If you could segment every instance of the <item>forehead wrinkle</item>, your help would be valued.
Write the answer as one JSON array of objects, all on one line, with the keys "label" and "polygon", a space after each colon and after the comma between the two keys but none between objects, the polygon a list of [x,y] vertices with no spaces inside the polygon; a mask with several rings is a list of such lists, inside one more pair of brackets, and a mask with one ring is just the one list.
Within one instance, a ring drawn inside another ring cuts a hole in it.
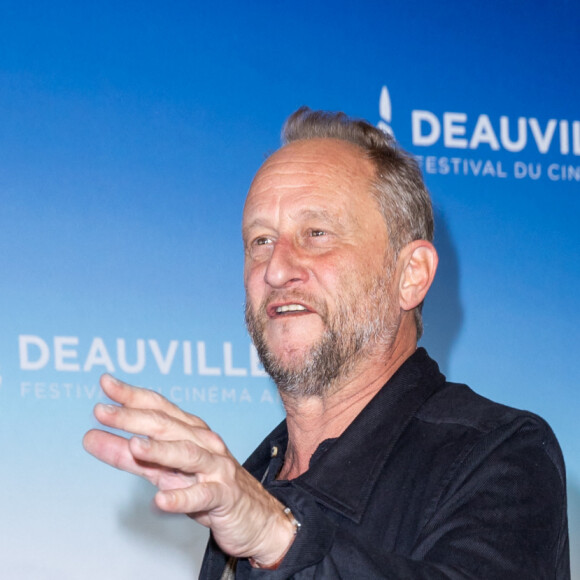
[{"label": "forehead wrinkle", "polygon": [[[320,213],[317,208],[292,208],[291,200],[303,195],[316,197],[318,192],[328,196],[332,191],[349,199],[351,186],[358,190],[362,180],[364,188],[372,199],[371,188],[374,169],[371,162],[362,155],[359,148],[349,143],[324,139],[292,143],[275,152],[258,171],[250,187],[244,210],[244,218],[248,215],[247,210],[251,207],[251,213],[260,213],[265,208],[276,206],[275,216],[271,215],[258,222],[259,216],[252,220],[243,230],[254,225],[268,227],[272,218],[279,221],[285,217],[295,221],[304,217],[320,218],[344,225],[344,220],[339,212],[332,212],[323,207],[325,213]],[[348,215],[354,223],[359,224],[361,218],[355,210]],[[325,145],[313,149],[316,141]],[[285,209],[286,202],[290,202],[290,207]]]},{"label": "forehead wrinkle", "polygon": [[246,237],[248,231],[254,228],[263,228],[272,229],[272,223],[279,219],[280,213],[280,203],[274,203],[275,212],[274,216],[268,214],[264,215],[257,214],[248,224],[247,222],[247,211],[245,207],[242,218],[242,239]]},{"label": "forehead wrinkle", "polygon": [[[258,206],[266,202],[259,198],[266,198],[278,200],[288,194],[296,194],[315,195],[320,192],[326,195],[333,191],[338,194],[339,190],[349,198],[349,191],[351,187],[363,182],[366,189],[371,196],[371,181],[368,177],[356,175],[347,168],[330,163],[316,163],[312,161],[311,165],[321,170],[315,171],[304,167],[304,163],[295,162],[298,168],[288,168],[288,162],[283,162],[280,166],[286,170],[282,171],[277,169],[271,172],[267,168],[256,175],[248,193],[246,203],[251,202],[256,203],[255,199],[258,198]],[[341,177],[340,172],[346,173]],[[291,179],[284,180],[285,176]]]},{"label": "forehead wrinkle", "polygon": [[335,212],[330,211],[326,208],[301,208],[296,211],[288,213],[288,218],[294,221],[307,220],[319,220],[326,223],[338,225],[341,225],[343,221]]},{"label": "forehead wrinkle", "polygon": [[[309,162],[310,167],[306,167],[304,162],[286,162],[281,162],[279,167],[272,166],[266,167],[259,171],[255,177],[250,187],[249,196],[263,193],[269,189],[275,188],[281,191],[286,191],[297,190],[306,187],[311,187],[315,188],[320,187],[320,184],[327,182],[338,174],[337,167],[331,163]],[[280,182],[287,177],[288,181]]]},{"label": "forehead wrinkle", "polygon": [[[322,138],[294,142],[284,146],[269,157],[255,175],[255,180],[272,169],[284,175],[292,173],[296,174],[308,172],[308,166],[321,167],[334,173],[344,171],[348,174],[352,174],[362,170],[362,173],[369,173],[372,178],[375,172],[374,166],[359,146],[342,140]],[[302,171],[296,171],[295,164],[306,168]]]},{"label": "forehead wrinkle", "polygon": [[[318,220],[337,225],[342,225],[344,220],[334,213],[325,208],[300,208],[293,211],[292,209],[284,211],[281,205],[276,205],[276,218],[281,217],[285,217],[289,220],[296,223],[305,220]],[[243,224],[242,233],[256,227],[273,228],[271,216],[256,216],[252,221],[247,224]]]},{"label": "forehead wrinkle", "polygon": [[[287,177],[303,181],[295,187],[307,185],[317,185],[335,179],[353,180],[357,181],[362,178],[370,184],[374,176],[375,170],[374,166],[357,145],[334,139],[321,138],[294,142],[284,146],[267,159],[255,176],[250,188],[250,193],[255,189],[282,186],[277,182],[281,178]],[[291,184],[284,184],[283,187],[290,189]]]}]

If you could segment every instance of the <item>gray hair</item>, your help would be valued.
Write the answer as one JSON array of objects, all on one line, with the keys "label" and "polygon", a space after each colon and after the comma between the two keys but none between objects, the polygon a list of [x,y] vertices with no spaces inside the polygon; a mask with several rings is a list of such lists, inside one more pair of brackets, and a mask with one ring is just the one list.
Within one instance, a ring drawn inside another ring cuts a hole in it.
[{"label": "gray hair", "polygon": [[[353,143],[362,149],[363,155],[374,164],[375,170],[371,193],[376,200],[386,223],[390,244],[396,258],[403,247],[414,240],[422,239],[432,242],[434,234],[434,224],[432,204],[416,160],[408,153],[400,148],[393,137],[363,120],[351,118],[341,112],[314,111],[306,107],[301,107],[286,120],[282,130],[282,143],[288,144],[294,141],[322,138],[337,139]],[[422,336],[423,328],[420,304],[414,311],[418,339]]]}]

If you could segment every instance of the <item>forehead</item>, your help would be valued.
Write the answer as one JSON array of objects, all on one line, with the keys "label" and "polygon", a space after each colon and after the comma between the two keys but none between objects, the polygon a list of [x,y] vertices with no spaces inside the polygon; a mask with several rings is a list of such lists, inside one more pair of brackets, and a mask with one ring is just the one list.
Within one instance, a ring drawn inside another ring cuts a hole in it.
[{"label": "forehead", "polygon": [[244,210],[244,225],[257,213],[275,208],[279,211],[293,209],[305,212],[314,207],[331,211],[340,208],[352,212],[365,211],[372,207],[377,210],[376,203],[370,192],[374,169],[372,162],[365,157],[362,149],[348,142],[332,139],[313,139],[301,141],[297,141],[285,146],[270,156],[257,173],[251,185]]}]

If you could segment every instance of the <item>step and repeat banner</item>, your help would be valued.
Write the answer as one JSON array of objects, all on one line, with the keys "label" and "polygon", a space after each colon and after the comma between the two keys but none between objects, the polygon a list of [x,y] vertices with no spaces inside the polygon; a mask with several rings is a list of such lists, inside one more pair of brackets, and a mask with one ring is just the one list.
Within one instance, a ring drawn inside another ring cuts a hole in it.
[{"label": "step and repeat banner", "polygon": [[451,380],[467,383],[484,396],[541,414],[550,422],[561,443],[567,464],[573,577],[580,579],[580,376],[578,290],[580,283],[580,5],[568,1],[466,3],[457,1],[293,3],[263,2],[36,2],[3,2],[0,10],[0,432],[1,439],[0,564],[2,578],[22,580],[195,579],[207,536],[206,530],[184,517],[160,514],[152,505],[153,487],[138,479],[100,464],[81,449],[83,433],[96,425],[91,408],[103,398],[97,381],[104,371],[157,391],[211,424],[241,461],[284,415],[276,390],[265,375],[244,328],[240,217],[249,182],[266,155],[277,148],[283,119],[301,105],[345,112],[383,127],[418,158],[435,203],[440,272],[425,308],[425,336],[422,342]]}]

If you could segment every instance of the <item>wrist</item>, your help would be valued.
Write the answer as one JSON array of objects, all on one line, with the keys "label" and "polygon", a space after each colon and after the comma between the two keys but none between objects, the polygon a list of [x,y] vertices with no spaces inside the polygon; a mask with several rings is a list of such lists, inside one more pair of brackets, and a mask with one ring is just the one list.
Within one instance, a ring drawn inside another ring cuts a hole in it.
[{"label": "wrist", "polygon": [[[285,529],[290,531],[290,536],[282,553],[274,557],[275,559],[266,557],[266,558],[255,556],[249,557],[249,562],[252,567],[261,569],[274,570],[278,568],[290,549],[301,526],[300,522],[295,518],[289,507],[285,507],[282,511],[285,524]],[[285,532],[286,537],[289,532]]]}]

